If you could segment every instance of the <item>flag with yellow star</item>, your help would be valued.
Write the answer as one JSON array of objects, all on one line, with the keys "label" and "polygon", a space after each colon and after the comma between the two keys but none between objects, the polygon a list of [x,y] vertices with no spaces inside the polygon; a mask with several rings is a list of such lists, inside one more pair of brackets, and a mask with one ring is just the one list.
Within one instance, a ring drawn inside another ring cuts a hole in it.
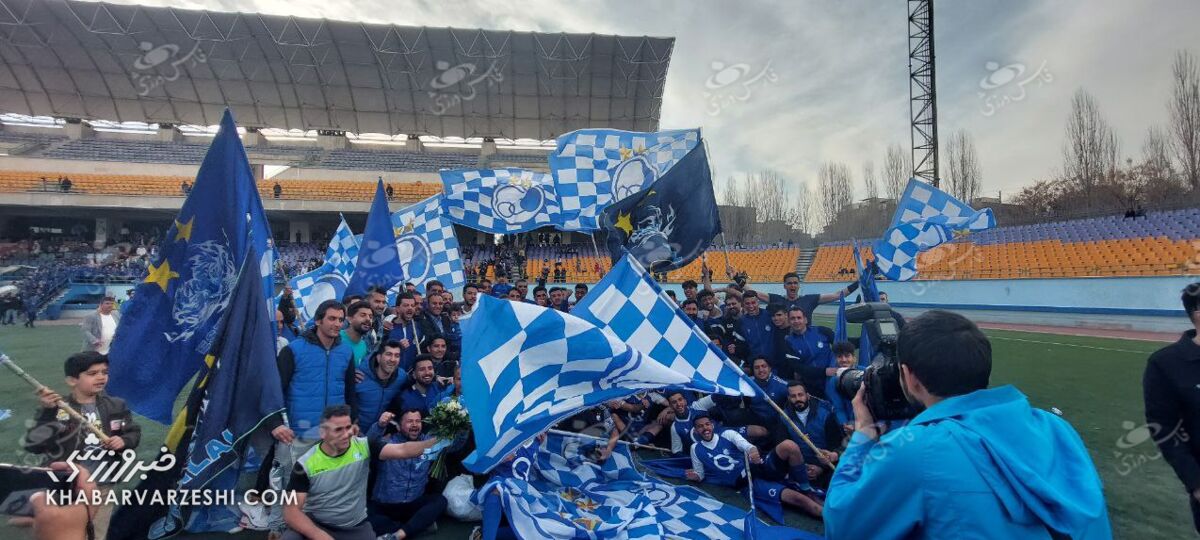
[{"label": "flag with yellow star", "polygon": [[696,146],[667,172],[643,190],[608,206],[601,215],[601,224],[607,235],[608,249],[615,265],[627,252],[644,267],[658,273],[684,267],[706,250],[716,235],[722,231],[705,148],[702,144]]},{"label": "flag with yellow star", "polygon": [[608,129],[587,128],[559,136],[555,150],[549,155],[548,160],[561,213],[560,230],[590,232],[600,229],[599,215],[608,205],[643,190],[674,167],[701,142],[700,129],[667,130],[656,132],[636,132]]},{"label": "flag with yellow star", "polygon": [[249,256],[256,259],[246,266],[261,280],[263,297],[268,300],[273,293],[272,266],[274,252],[269,227],[249,164],[230,111],[226,111],[190,191],[171,227],[160,240],[157,258],[149,263],[147,276],[136,288],[133,298],[122,305],[122,318],[110,350],[110,378],[106,391],[127,401],[132,410],[154,420],[169,423],[177,396],[198,371],[204,368],[204,358],[217,338],[219,322],[227,309],[241,268]]}]

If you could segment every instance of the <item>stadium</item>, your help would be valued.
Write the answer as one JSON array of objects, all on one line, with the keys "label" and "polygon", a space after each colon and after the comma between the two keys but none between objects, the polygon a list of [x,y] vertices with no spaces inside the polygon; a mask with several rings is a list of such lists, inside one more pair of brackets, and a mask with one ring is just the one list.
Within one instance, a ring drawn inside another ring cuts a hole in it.
[{"label": "stadium", "polygon": [[[80,351],[80,325],[114,296],[127,325],[134,312],[122,305],[152,286],[163,255],[180,237],[182,213],[219,141],[222,116],[229,111],[271,236],[273,293],[296,289],[297,277],[323,271],[343,225],[366,238],[374,203],[396,214],[451,195],[445,170],[521,170],[540,179],[557,176],[563,138],[584,129],[650,134],[694,126],[662,125],[676,38],[431,27],[70,0],[0,1],[0,322],[0,351],[56,392],[63,392],[60,362]],[[1189,509],[1174,470],[1158,446],[1170,435],[1147,420],[1140,382],[1148,357],[1190,328],[1178,295],[1200,277],[1200,188],[1188,184],[1184,171],[1159,191],[1145,187],[1134,197],[1059,198],[1036,209],[1029,198],[983,197],[977,186],[960,204],[994,213],[994,226],[968,231],[913,256],[916,277],[902,281],[876,276],[874,285],[907,320],[932,310],[951,310],[976,323],[991,342],[991,386],[1015,385],[1035,408],[1052,411],[1076,430],[1099,476],[1113,536],[1120,538],[1185,538],[1192,534]],[[789,275],[798,275],[803,295],[837,296],[848,283],[867,283],[863,263],[877,258],[909,177],[938,186],[936,119],[918,106],[912,113],[913,150],[901,177],[880,180],[900,187],[863,198],[834,197],[839,209],[820,224],[815,211],[751,201],[750,192],[792,196],[789,187],[760,178],[713,195],[722,235],[704,239],[704,256],[648,271],[680,303],[698,285],[719,290],[728,285],[783,299]],[[437,277],[457,302],[482,281],[564,288],[601,287],[623,258],[605,228],[536,226],[505,234],[452,221],[453,243],[440,238],[432,252],[455,250],[456,274],[434,273],[432,261],[415,277],[415,263],[400,262],[421,293]],[[39,401],[27,382],[0,369],[0,463],[41,464],[25,447]],[[137,457],[154,461],[170,427],[133,409],[142,430]],[[469,538],[476,524],[445,515],[422,538]],[[822,520],[790,508],[781,524],[819,536],[828,532]],[[929,17],[925,60],[932,79],[932,2],[913,1],[909,22]],[[843,316],[836,301],[822,300],[810,322],[833,329]],[[732,488],[703,486],[712,499],[744,512],[748,499]],[[632,455],[640,459],[661,459],[664,434]],[[1114,173],[1097,188],[1135,184],[1132,160],[1127,173]],[[241,522],[233,538],[267,538],[265,530]],[[4,538],[35,538],[32,529],[0,524]],[[414,223],[391,215],[396,242]],[[229,533],[186,532],[181,538],[226,538]],[[927,136],[933,124],[932,155],[916,134]],[[863,299],[864,290],[844,296],[847,304]],[[846,339],[865,339],[855,324]],[[188,410],[186,391],[175,404]]]}]

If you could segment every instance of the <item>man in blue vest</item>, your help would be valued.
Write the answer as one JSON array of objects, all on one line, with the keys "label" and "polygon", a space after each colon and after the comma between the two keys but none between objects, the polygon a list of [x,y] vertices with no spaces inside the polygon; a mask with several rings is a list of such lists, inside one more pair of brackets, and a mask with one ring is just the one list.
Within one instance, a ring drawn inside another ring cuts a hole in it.
[{"label": "man in blue vest", "polygon": [[990,342],[972,321],[952,312],[931,310],[908,322],[899,334],[897,344],[900,385],[907,400],[922,411],[904,426],[882,435],[861,390],[853,400],[856,428],[835,472],[826,498],[825,533],[829,539],[935,539],[985,536],[991,538],[1109,540],[1112,536],[1100,478],[1081,438],[1066,420],[1052,413],[1033,408],[1026,397],[1012,386],[988,388],[992,363]]},{"label": "man in blue vest", "polygon": [[[266,423],[276,441],[272,471],[274,488],[285,488],[296,458],[320,441],[321,415],[327,406],[347,404],[352,409],[351,419],[357,418],[355,386],[355,368],[352,348],[340,339],[340,334],[345,318],[345,306],[336,300],[326,300],[320,304],[315,312],[314,325],[280,352],[277,361],[286,407],[285,414],[272,416]],[[274,507],[271,516],[272,527],[277,530],[282,527],[282,516],[280,507]]]},{"label": "man in blue vest", "polygon": [[398,369],[403,350],[399,342],[390,341],[383,344],[379,351],[369,358],[368,365],[359,371],[361,378],[355,387],[358,407],[358,425],[364,427],[377,423],[385,424],[394,417],[393,413],[387,412],[386,408],[407,384],[408,375]]},{"label": "man in blue vest", "polygon": [[684,471],[688,480],[739,489],[747,485],[746,460],[751,462],[755,497],[769,497],[799,508],[809,515],[820,518],[822,514],[822,506],[818,500],[809,496],[807,490],[794,480],[793,476],[803,479],[805,475],[804,460],[797,445],[789,440],[782,441],[766,456],[761,456],[757,448],[733,430],[719,428],[706,413],[700,413],[693,420],[696,439],[690,450],[692,468]]},{"label": "man in blue vest", "polygon": [[[432,436],[423,432],[423,412],[414,409],[402,411],[399,424],[399,432],[373,439],[386,448],[392,446],[420,448],[422,453],[401,459],[381,459],[374,462],[375,476],[370,495],[369,510],[369,520],[381,540],[397,540],[412,537],[429,528],[444,512],[447,506],[447,499],[439,492],[425,493],[430,476],[430,468],[440,449]],[[375,436],[379,431],[374,426],[369,434]]]},{"label": "man in blue vest", "polygon": [[[789,417],[804,433],[829,463],[836,464],[846,436],[831,405],[826,401],[809,394],[804,384],[799,381],[791,381],[787,387],[788,406],[786,410]],[[785,428],[787,436],[798,445],[804,456],[807,466],[808,479],[819,487],[827,486],[831,472],[818,465],[820,461],[810,447],[788,428]]]},{"label": "man in blue vest", "polygon": [[836,363],[833,353],[833,331],[827,328],[810,326],[806,313],[800,308],[792,308],[789,312],[789,321],[791,330],[785,339],[788,349],[782,357],[792,369],[795,378],[803,381],[808,389],[819,397],[825,397],[824,384],[827,377],[835,375],[837,371]]}]

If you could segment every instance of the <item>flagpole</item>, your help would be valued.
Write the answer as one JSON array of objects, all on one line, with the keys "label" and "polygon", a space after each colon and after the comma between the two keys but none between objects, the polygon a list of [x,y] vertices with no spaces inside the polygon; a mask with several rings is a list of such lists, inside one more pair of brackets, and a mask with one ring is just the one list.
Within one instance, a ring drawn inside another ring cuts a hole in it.
[{"label": "flagpole", "polygon": [[731,266],[729,260],[729,255],[728,246],[724,231],[722,231],[721,234],[722,242],[722,246],[724,254],[725,260],[725,268],[727,277],[732,280],[733,276],[731,270]]},{"label": "flagpole", "polygon": [[[567,436],[572,436],[604,442],[608,442],[609,439],[586,434],[570,432],[556,429],[550,429],[546,432],[553,434]],[[617,443],[635,448],[645,449],[655,451],[670,453],[668,449],[618,439]]]},{"label": "flagpole", "polygon": [[[84,416],[69,405],[66,400],[60,398],[55,405],[76,421],[80,423],[82,427],[90,431],[98,437],[102,442],[107,443],[111,437],[105,433],[98,427],[87,420]],[[0,364],[4,364],[12,370],[14,374],[35,388],[39,395],[42,390],[52,391],[47,387],[26,372],[12,361],[7,355],[0,353]]]},{"label": "flagpole", "polygon": [[[594,232],[589,232],[589,237],[593,246],[594,252],[598,263],[600,256],[597,244],[594,238]],[[596,279],[599,280],[599,275]]]},{"label": "flagpole", "polygon": [[744,453],[743,457],[744,457],[746,464],[745,470],[746,474],[749,499],[750,503],[750,514],[749,519],[757,519],[752,475],[751,468],[751,464],[748,453]]}]

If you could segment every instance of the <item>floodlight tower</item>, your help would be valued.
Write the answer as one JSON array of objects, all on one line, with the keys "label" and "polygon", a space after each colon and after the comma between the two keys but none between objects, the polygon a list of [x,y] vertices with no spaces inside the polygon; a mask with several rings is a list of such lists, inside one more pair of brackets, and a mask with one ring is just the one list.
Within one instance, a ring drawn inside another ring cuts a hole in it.
[{"label": "floodlight tower", "polygon": [[933,0],[908,0],[908,41],[910,86],[911,152],[912,176],[928,182],[936,187],[939,183],[939,170],[936,103],[936,79],[935,72]]}]

